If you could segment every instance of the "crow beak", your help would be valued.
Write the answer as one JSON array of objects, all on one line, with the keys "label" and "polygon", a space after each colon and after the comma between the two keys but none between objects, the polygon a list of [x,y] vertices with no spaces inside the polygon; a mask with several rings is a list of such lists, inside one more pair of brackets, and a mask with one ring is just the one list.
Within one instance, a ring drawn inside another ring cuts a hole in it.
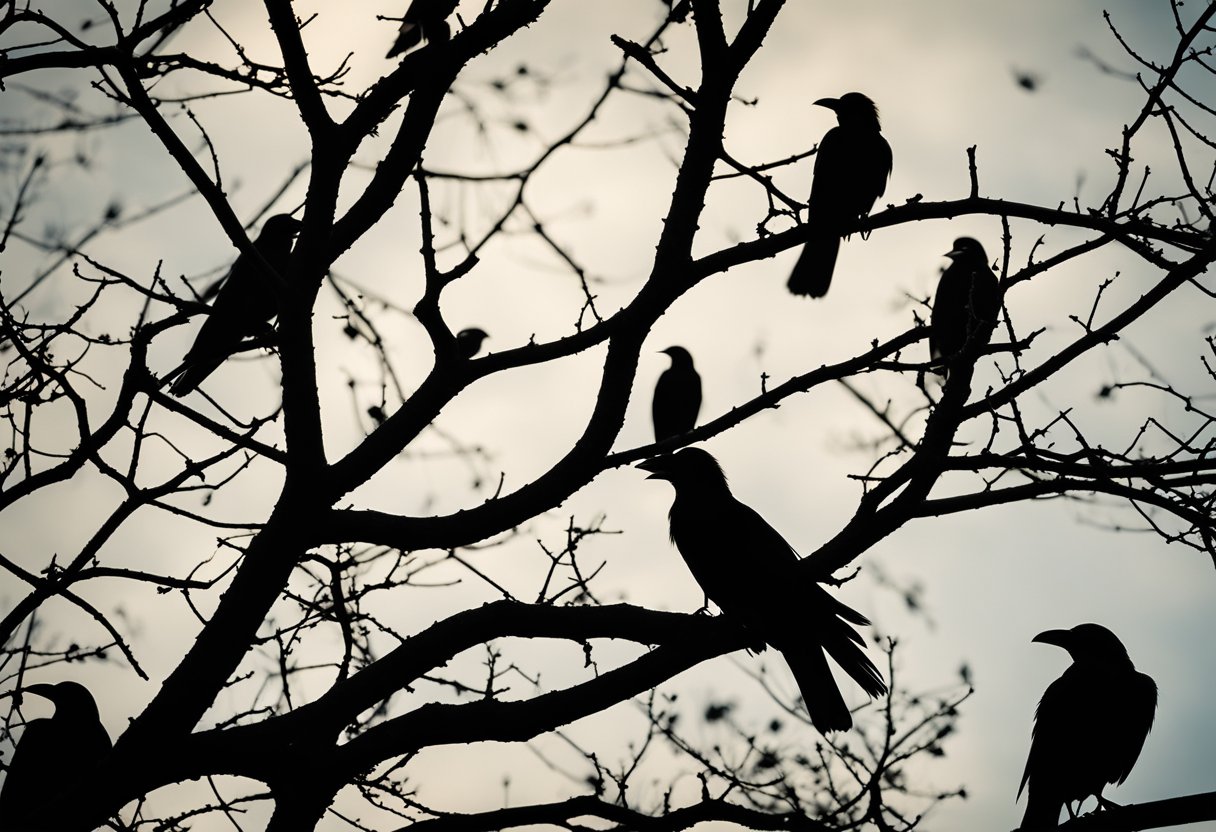
[{"label": "crow beak", "polygon": [[959,249],[954,249],[942,255],[948,258],[953,259],[961,255],[962,251]]},{"label": "crow beak", "polygon": [[55,689],[53,685],[47,684],[36,684],[25,686],[22,690],[23,693],[33,694],[49,700],[53,702],[54,700]]},{"label": "crow beak", "polygon": [[1032,642],[1048,644],[1068,649],[1072,639],[1070,630],[1057,630],[1050,630],[1040,633],[1033,638]]},{"label": "crow beak", "polygon": [[836,111],[839,104],[839,99],[827,98],[823,98],[813,102],[813,106],[821,106]]},{"label": "crow beak", "polygon": [[641,461],[635,467],[652,473],[645,479],[669,479],[662,458],[658,457]]}]

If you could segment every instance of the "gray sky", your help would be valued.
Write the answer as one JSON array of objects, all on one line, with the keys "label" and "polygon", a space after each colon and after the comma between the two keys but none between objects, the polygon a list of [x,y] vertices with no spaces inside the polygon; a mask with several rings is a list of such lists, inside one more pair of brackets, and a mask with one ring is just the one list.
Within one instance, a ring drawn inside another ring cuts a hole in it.
[{"label": "gray sky", "polygon": [[[1157,724],[1128,783],[1106,795],[1123,804],[1209,790],[1216,761],[1213,571],[1210,559],[1146,533],[1114,534],[1113,525],[1141,525],[1120,505],[1055,501],[912,523],[874,548],[840,596],[901,641],[900,676],[914,691],[954,685],[960,664],[970,664],[977,689],[943,758],[915,772],[924,789],[968,788],[969,800],[947,802],[925,824],[930,830],[1012,829],[1022,813],[1013,803],[1037,697],[1068,663],[1062,650],[1029,642],[1040,631],[1095,620],[1114,630],[1162,690]],[[1137,88],[1077,57],[1081,46],[1122,69],[1129,66],[1101,18],[1104,7],[1133,45],[1160,60],[1172,54],[1170,14],[1164,3],[808,2],[792,0],[740,85],[729,123],[725,146],[737,158],[753,164],[806,151],[834,123],[812,100],[858,89],[877,101],[896,160],[883,203],[960,198],[968,191],[965,148],[977,145],[982,194],[1047,205],[1104,194],[1114,167],[1104,154],[1138,110]],[[705,382],[704,421],[755,395],[763,371],[778,382],[903,331],[934,283],[955,236],[976,235],[994,258],[1001,247],[999,219],[966,217],[899,227],[844,244],[830,298],[820,304],[794,300],[783,288],[793,251],[713,278],[675,305],[653,331],[618,449],[649,442],[649,387],[667,362],[656,351],[675,342],[691,349]],[[555,0],[540,22],[469,68],[458,87],[487,105],[486,135],[477,135],[456,103],[446,109],[424,159],[431,169],[488,172],[512,169],[581,117],[590,93],[620,58],[608,34],[642,40],[658,19],[658,0]],[[587,265],[604,311],[626,303],[647,275],[681,144],[682,117],[654,101],[632,96],[608,106],[601,122],[536,181],[530,204],[552,233]],[[349,497],[353,505],[410,513],[444,513],[485,500],[501,470],[507,491],[522,485],[564,454],[592,406],[601,351],[477,384],[440,417],[444,430],[494,452],[488,486],[475,490],[466,467],[441,460],[404,457]],[[739,498],[756,508],[800,550],[810,552],[850,518],[870,456],[856,440],[880,435],[880,426],[837,387],[789,400],[710,443]],[[582,551],[586,563],[605,562],[600,597],[691,612],[702,596],[665,536],[670,488],[622,469],[606,473],[508,547],[476,553],[477,566],[525,595],[542,566],[534,539],[559,544],[567,517],[586,523],[601,513],[623,534],[591,539]],[[1082,361],[1025,405],[1035,422],[1069,406],[1089,433],[1119,448],[1149,414],[1185,434],[1188,420],[1145,393],[1126,391],[1107,403],[1094,398],[1103,383],[1145,374],[1144,361],[1186,390],[1210,390],[1198,358],[1211,317],[1193,293],[1166,306],[1107,353]],[[487,246],[480,267],[450,291],[444,311],[453,327],[482,326],[494,351],[569,331],[582,301],[578,285],[551,254],[520,235]],[[69,169],[37,207],[39,221],[80,228],[117,192],[133,211],[181,192],[187,185],[143,127],[131,126],[47,144],[56,160],[83,149],[96,157],[91,170]],[[215,99],[194,107],[217,149],[238,216],[252,215],[307,150],[307,137],[289,105],[254,96]],[[430,750],[409,769],[423,799],[449,809],[487,808],[500,801],[503,771],[511,767],[510,802],[556,799],[570,788],[527,749],[499,747]],[[1048,328],[1029,359],[1036,362],[1076,332],[1066,315],[1087,313],[1098,281],[1120,272],[1104,310],[1136,296],[1155,278],[1132,256],[1114,249],[1021,287],[1006,300],[1018,331]],[[196,199],[126,232],[101,238],[90,253],[135,275],[200,276],[231,261],[231,246]],[[79,546],[120,495],[97,477],[84,475],[0,518],[5,553],[31,569]],[[383,224],[335,266],[339,274],[408,309],[421,293],[416,192],[407,188]],[[306,32],[315,67],[326,68],[354,50],[347,89],[359,90],[395,66],[381,59],[395,28],[374,16],[400,14],[400,3],[315,4],[318,17]],[[336,458],[363,435],[344,381],[375,382],[368,353],[347,343],[331,297],[317,314],[328,451]],[[141,660],[155,681],[175,665],[198,627],[179,600],[97,586],[89,596],[108,609],[122,607]],[[151,511],[107,546],[107,562],[174,572],[215,549],[215,533]],[[763,662],[790,688],[781,662],[742,654],[715,660],[675,680],[670,688],[698,707],[721,696],[740,702],[739,719],[766,722],[765,697],[745,671]],[[706,253],[751,236],[765,206],[758,189],[736,181],[714,190],[696,247]],[[402,632],[415,632],[443,614],[495,597],[491,588],[468,584],[385,602],[383,616]],[[103,716],[114,735],[156,690],[117,667],[92,667],[90,679],[104,691]],[[227,520],[259,519],[273,502],[277,474],[269,468],[237,482],[207,510]],[[387,314],[384,331],[407,388],[430,367],[430,348],[420,326],[406,315]],[[276,398],[274,361],[224,368],[239,407],[254,413]],[[256,54],[275,60],[261,5],[219,0],[214,12]],[[504,203],[506,187],[468,191],[437,184],[431,198],[441,211],[460,206],[475,228]],[[636,716],[624,706],[571,728],[571,735],[613,747],[639,730]],[[679,81],[695,87],[690,30],[676,33],[661,64]],[[922,587],[929,618],[910,616],[869,567]],[[904,407],[918,400],[910,378],[887,376],[858,382],[868,393]],[[1168,141],[1160,135],[1135,154],[1174,190]],[[223,38],[198,24],[181,33],[176,48],[224,56]],[[65,279],[29,299],[29,309],[49,316],[73,299]],[[811,181],[809,159],[776,173],[777,186],[802,200]],[[496,98],[486,85],[521,63],[552,83],[523,82]],[[195,331],[188,326],[159,341],[165,371],[174,366]],[[37,259],[16,246],[4,270],[7,295]],[[1015,222],[1012,262],[1023,265],[1040,230]],[[66,634],[89,625],[58,606],[43,623]],[[157,416],[186,448],[208,445],[180,421]],[[101,311],[93,326],[126,327],[133,306]],[[535,748],[566,764],[574,759],[562,742],[546,737]],[[399,116],[358,157],[374,165]],[[1052,253],[1080,238],[1051,228],[1043,244]],[[1015,85],[1014,68],[1042,78],[1033,95]],[[4,577],[0,605],[12,605],[22,590]],[[159,94],[213,87],[193,77]],[[546,665],[547,682],[558,685],[569,663]],[[278,205],[289,211],[304,195],[301,182]],[[348,200],[368,173],[350,171]],[[98,378],[113,380],[117,367],[99,362]],[[96,17],[90,3],[56,5]],[[656,140],[615,146],[619,140],[651,133]],[[977,389],[997,377],[990,367],[978,373]],[[725,2],[735,20],[743,2]],[[66,73],[49,82],[81,84]],[[441,252],[441,266],[464,253]]]}]

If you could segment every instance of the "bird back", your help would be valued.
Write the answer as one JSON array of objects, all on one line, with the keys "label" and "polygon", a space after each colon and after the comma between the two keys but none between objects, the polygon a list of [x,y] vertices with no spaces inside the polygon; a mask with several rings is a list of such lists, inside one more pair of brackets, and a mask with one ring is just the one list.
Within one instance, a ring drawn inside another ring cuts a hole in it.
[{"label": "bird back", "polygon": [[673,357],[673,364],[661,374],[656,384],[652,404],[652,418],[656,443],[686,433],[695,427],[702,400],[701,380],[690,360],[678,361]]},{"label": "bird back", "polygon": [[89,775],[91,768],[113,747],[109,736],[100,722],[93,719],[73,719],[68,715],[59,713],[57,708],[56,716],[27,723],[9,764],[3,789],[0,793],[0,829],[43,829],[37,822],[49,801],[65,798],[74,789],[76,778]]},{"label": "bird back", "polygon": [[671,512],[671,536],[705,594],[725,612],[784,654],[825,649],[871,697],[886,694],[886,686],[879,671],[861,649],[865,642],[849,623],[866,627],[870,620],[842,602],[796,567],[800,558],[784,537],[755,511],[726,492],[692,497],[679,491]]},{"label": "bird back", "polygon": [[932,359],[952,358],[965,349],[974,349],[987,345],[1000,311],[1000,294],[998,281],[987,263],[955,261],[943,272],[936,291],[930,322],[930,351]]},{"label": "bird back", "polygon": [[892,168],[892,154],[888,141],[875,129],[837,125],[826,133],[817,152],[808,209],[808,223],[828,225],[828,230],[843,234],[843,228],[869,213],[878,197],[882,195]]},{"label": "bird back", "polygon": [[278,313],[279,291],[277,283],[287,269],[293,245],[292,228],[279,223],[271,225],[276,218],[271,218],[253,245],[260,254],[261,260],[244,253],[240,254],[222,283],[195,339],[183,360],[183,369],[171,388],[173,395],[180,397],[193,390],[239,348],[243,340],[256,334]]},{"label": "bird back", "polygon": [[1107,784],[1121,784],[1131,771],[1152,725],[1157,701],[1156,685],[1150,677],[1135,670],[1131,663],[1111,665],[1074,662],[1045,692],[1036,710],[1030,751],[1018,793],[1029,787],[1026,826],[1043,825],[1047,817],[1054,826],[1065,802],[1079,801],[1100,793]]}]

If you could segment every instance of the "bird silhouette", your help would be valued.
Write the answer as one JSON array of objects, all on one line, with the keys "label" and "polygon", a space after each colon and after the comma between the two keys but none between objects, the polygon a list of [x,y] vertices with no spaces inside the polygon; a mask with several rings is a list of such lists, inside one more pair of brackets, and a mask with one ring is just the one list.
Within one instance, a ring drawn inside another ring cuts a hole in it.
[{"label": "bird silhouette", "polygon": [[1000,293],[998,281],[990,266],[982,245],[972,237],[962,237],[955,240],[951,251],[944,255],[952,261],[941,275],[935,296],[930,322],[929,340],[931,360],[943,363],[943,375],[949,364],[965,352],[970,355],[987,345],[996,323],[1000,308]]},{"label": "bird silhouette", "polygon": [[656,443],[685,433],[694,429],[702,400],[701,379],[695,368],[690,354],[684,347],[672,346],[660,351],[670,357],[672,363],[660,376],[656,384],[652,404],[652,417]]},{"label": "bird silhouette", "polygon": [[1011,71],[1016,84],[1022,89],[1029,93],[1033,93],[1037,91],[1042,84],[1042,80],[1041,76],[1033,72],[1013,68]]},{"label": "bird silhouette", "polygon": [[1094,795],[1102,803],[1101,791],[1108,784],[1123,784],[1135,764],[1153,723],[1157,701],[1157,686],[1151,677],[1136,670],[1123,644],[1110,630],[1098,624],[1084,623],[1067,630],[1051,630],[1038,634],[1032,641],[1060,646],[1068,651],[1074,663],[1055,681],[1048,686],[1036,710],[1031,746],[1017,797],[1027,788],[1027,805],[1021,829],[1057,827],[1062,806],[1074,815],[1071,803]]},{"label": "bird silhouette", "polygon": [[[219,289],[195,340],[185,357],[170,391],[174,396],[181,397],[194,390],[232,354],[237,351],[245,338],[258,334],[278,312],[276,277],[265,273],[265,268],[257,259],[242,253],[236,259]],[[267,264],[279,277],[284,273],[300,223],[289,215],[281,214],[269,217],[253,245]]]},{"label": "bird silhouette", "polygon": [[868,214],[877,198],[882,195],[892,168],[892,151],[881,134],[877,107],[862,93],[850,92],[837,99],[826,98],[815,101],[815,105],[829,108],[837,114],[838,124],[825,134],[817,151],[808,206],[808,225],[813,229],[787,282],[789,292],[799,296],[824,297],[830,286],[841,238],[850,226]]},{"label": "bird silhouette", "polygon": [[29,830],[51,830],[40,820],[49,802],[69,797],[81,778],[86,778],[113,746],[101,721],[96,703],[89,690],[79,683],[68,681],[54,684],[27,685],[22,691],[50,700],[55,706],[53,717],[28,722],[14,752],[0,796],[0,832],[25,832]]},{"label": "bird silhouette", "polygon": [[392,58],[409,50],[421,43],[424,38],[429,42],[441,42],[450,39],[450,28],[446,20],[455,10],[459,0],[413,0],[404,15],[397,38],[385,58]]},{"label": "bird silhouette", "polygon": [[676,492],[669,516],[671,538],[706,595],[752,636],[781,652],[793,673],[814,726],[823,733],[851,728],[853,721],[828,664],[824,650],[871,696],[882,696],[887,690],[881,675],[863,651],[863,639],[851,625],[868,626],[869,620],[828,593],[820,584],[803,576],[797,566],[799,557],[785,539],[754,510],[732,496],[723,471],[712,455],[700,448],[685,448],[674,454],[655,457],[637,465],[653,478],[670,481]]},{"label": "bird silhouette", "polygon": [[486,332],[477,327],[463,329],[455,335],[456,351],[461,358],[469,359],[478,354],[485,339],[489,337]]},{"label": "bird silhouette", "polygon": [[673,23],[684,23],[691,10],[691,0],[663,0],[664,4],[668,7],[668,20]]}]

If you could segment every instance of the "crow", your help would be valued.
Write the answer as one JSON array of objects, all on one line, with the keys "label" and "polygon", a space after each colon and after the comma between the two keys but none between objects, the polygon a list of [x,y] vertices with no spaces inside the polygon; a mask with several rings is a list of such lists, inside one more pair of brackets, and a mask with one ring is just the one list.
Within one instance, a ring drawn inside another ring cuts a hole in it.
[{"label": "crow", "polygon": [[858,220],[868,215],[875,201],[883,193],[892,168],[892,151],[881,134],[877,108],[871,100],[861,93],[850,92],[837,99],[823,98],[813,103],[835,111],[839,124],[827,132],[821,142],[815,159],[813,180],[808,205],[808,223],[812,228],[812,235],[804,247],[787,283],[790,292],[799,296],[824,297],[830,286],[841,238]]},{"label": "crow", "polygon": [[656,384],[652,404],[652,417],[656,442],[661,442],[669,438],[686,433],[694,428],[702,400],[701,379],[695,368],[690,354],[684,347],[672,346],[660,351],[670,357],[671,365],[660,376]]},{"label": "crow", "polygon": [[804,576],[797,566],[798,554],[757,512],[732,496],[723,471],[712,455],[699,448],[685,448],[673,454],[655,457],[637,465],[655,479],[668,480],[676,490],[669,516],[671,538],[706,595],[753,637],[781,652],[793,673],[813,725],[823,733],[851,728],[853,719],[828,665],[824,650],[872,697],[884,695],[887,689],[880,673],[863,651],[863,639],[851,625],[868,626],[867,618],[830,595],[819,583]]},{"label": "crow", "polygon": [[[258,333],[278,312],[276,276],[266,274],[264,266],[255,258],[242,253],[236,259],[218,291],[210,310],[185,358],[169,391],[179,398],[194,390],[231,355],[240,349],[241,341]],[[301,223],[286,213],[269,217],[253,245],[267,265],[281,278],[285,270]]]},{"label": "crow", "polygon": [[1032,641],[1061,647],[1068,651],[1074,663],[1055,681],[1048,686],[1036,710],[1031,746],[1017,797],[1027,789],[1027,805],[1021,829],[1057,827],[1062,806],[1075,816],[1070,803],[1094,796],[1104,804],[1101,792],[1107,784],[1123,784],[1136,762],[1154,720],[1158,690],[1153,678],[1136,670],[1122,642],[1108,629],[1095,623],[1084,623],[1067,630],[1051,630],[1038,634]]},{"label": "crow", "polygon": [[466,359],[470,359],[478,354],[485,339],[489,337],[486,332],[478,328],[473,327],[464,329],[458,332],[455,337],[457,356]]},{"label": "crow", "polygon": [[1000,308],[1000,293],[998,281],[990,266],[982,245],[972,237],[962,237],[955,240],[951,251],[945,254],[951,261],[939,280],[931,315],[929,336],[930,354],[933,363],[941,362],[944,376],[949,364],[965,352],[970,358],[987,344],[995,327]]},{"label": "crow", "polygon": [[67,681],[54,684],[37,684],[26,686],[22,691],[50,700],[55,706],[53,717],[28,722],[14,752],[0,796],[0,830],[42,830],[46,828],[39,820],[49,802],[69,798],[80,778],[87,777],[112,747],[111,739],[101,722],[96,702],[87,688],[77,682]]},{"label": "crow", "polygon": [[429,42],[442,42],[450,39],[450,28],[446,20],[455,10],[459,0],[413,0],[404,15],[397,38],[385,58],[392,58],[409,50],[421,43],[424,38]]}]

